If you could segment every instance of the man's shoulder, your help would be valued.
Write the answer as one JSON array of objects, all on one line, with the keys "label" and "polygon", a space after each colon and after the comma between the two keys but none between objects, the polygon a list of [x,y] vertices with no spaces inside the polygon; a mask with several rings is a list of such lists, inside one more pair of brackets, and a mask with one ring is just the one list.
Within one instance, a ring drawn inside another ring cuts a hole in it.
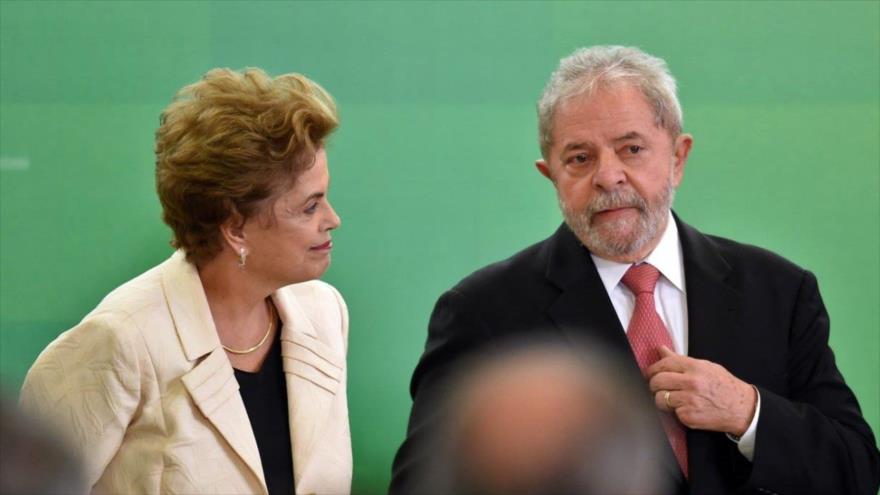
[{"label": "man's shoulder", "polygon": [[534,290],[546,281],[545,275],[547,267],[550,245],[554,240],[554,234],[519,251],[505,259],[490,264],[475,271],[458,282],[451,290],[464,295],[475,295],[484,296],[492,294],[496,294]]},{"label": "man's shoulder", "polygon": [[777,253],[766,248],[716,235],[701,233],[692,228],[688,227],[699,235],[729,266],[732,274],[739,274],[739,277],[783,280],[798,284],[806,272],[803,267]]}]

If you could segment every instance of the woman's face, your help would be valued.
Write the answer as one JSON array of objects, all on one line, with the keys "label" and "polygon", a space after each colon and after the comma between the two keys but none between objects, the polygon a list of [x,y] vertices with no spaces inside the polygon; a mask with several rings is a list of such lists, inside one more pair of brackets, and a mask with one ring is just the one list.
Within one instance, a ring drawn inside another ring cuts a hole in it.
[{"label": "woman's face", "polygon": [[330,231],[340,226],[340,220],[328,200],[329,175],[326,152],[322,147],[316,154],[314,165],[301,174],[292,188],[280,195],[272,206],[273,219],[259,214],[246,222],[243,228],[248,254],[245,269],[273,287],[278,287],[319,278],[329,266],[332,246]]}]

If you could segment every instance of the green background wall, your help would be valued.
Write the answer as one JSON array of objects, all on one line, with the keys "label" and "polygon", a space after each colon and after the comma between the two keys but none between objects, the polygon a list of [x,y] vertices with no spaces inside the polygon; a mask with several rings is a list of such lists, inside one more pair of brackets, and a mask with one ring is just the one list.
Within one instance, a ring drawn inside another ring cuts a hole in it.
[{"label": "green background wall", "polygon": [[532,168],[537,151],[534,103],[557,60],[579,46],[603,43],[635,45],[666,59],[679,80],[686,127],[695,137],[695,147],[676,206],[683,218],[703,230],[769,248],[816,272],[833,321],[832,346],[876,433],[880,428],[880,28],[880,2],[613,3],[493,2],[247,2],[1,2],[0,7],[0,163],[2,222],[0,277],[0,374],[7,394],[15,393],[30,363],[52,338],[78,321],[112,288],[166,258],[171,252],[153,186],[152,138],[160,112],[177,89],[214,66],[259,66],[274,74],[299,71],[322,83],[338,100],[343,125],[330,144],[331,198],[343,219],[328,279],[344,293],[351,310],[349,391],[355,460],[355,492],[378,493],[387,487],[392,456],[403,436],[410,403],[407,390],[409,376],[423,346],[428,316],[438,294],[471,271],[549,235],[560,221],[552,188]]}]

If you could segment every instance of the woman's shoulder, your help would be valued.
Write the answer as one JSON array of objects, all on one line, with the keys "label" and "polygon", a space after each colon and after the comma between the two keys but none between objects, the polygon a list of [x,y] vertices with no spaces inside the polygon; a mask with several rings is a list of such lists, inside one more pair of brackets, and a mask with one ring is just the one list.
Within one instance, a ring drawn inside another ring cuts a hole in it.
[{"label": "woman's shoulder", "polygon": [[158,305],[164,304],[161,270],[164,265],[160,264],[123,283],[107,294],[95,308],[85,317],[84,321],[99,314],[114,314],[122,318],[153,309]]},{"label": "woman's shoulder", "polygon": [[313,280],[311,281],[285,286],[278,290],[274,296],[277,303],[286,306],[285,311],[294,308],[302,312],[304,317],[308,319],[319,334],[324,334],[325,337],[336,335],[340,336],[343,347],[347,347],[348,325],[348,309],[343,297],[337,289],[324,281]]},{"label": "woman's shoulder", "polygon": [[95,308],[85,315],[77,325],[63,332],[48,345],[37,360],[35,367],[49,359],[106,359],[133,358],[136,354],[132,352],[133,348],[142,345],[142,328],[146,322],[155,322],[159,319],[157,313],[166,307],[163,299],[161,281],[161,265],[152,268],[115,288],[102,299]]},{"label": "woman's shoulder", "polygon": [[332,305],[339,304],[344,304],[343,298],[339,291],[332,285],[321,280],[313,280],[286,286],[279,289],[278,293],[289,295],[296,298],[301,303],[328,304]]},{"label": "woman's shoulder", "polygon": [[[145,368],[147,353],[139,327],[134,324],[129,311],[102,303],[74,327],[62,333],[46,346],[31,366],[22,385],[21,396],[22,406],[34,410],[48,411],[57,406],[64,408],[63,413],[76,421],[90,409],[85,399],[76,399],[79,395],[99,394],[100,400],[114,407],[117,397],[127,401],[138,395],[140,387],[140,370]],[[104,421],[109,417],[102,413],[100,420]],[[63,430],[78,431],[71,427]]]}]

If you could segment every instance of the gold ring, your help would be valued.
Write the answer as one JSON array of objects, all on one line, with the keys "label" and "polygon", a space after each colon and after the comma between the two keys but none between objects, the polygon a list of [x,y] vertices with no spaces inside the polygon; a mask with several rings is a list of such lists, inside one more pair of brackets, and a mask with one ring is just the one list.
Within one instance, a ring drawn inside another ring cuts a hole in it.
[{"label": "gold ring", "polygon": [[670,396],[670,391],[666,390],[668,391],[665,391],[664,396],[665,403],[668,409],[672,410],[673,408],[671,405],[669,400]]}]

